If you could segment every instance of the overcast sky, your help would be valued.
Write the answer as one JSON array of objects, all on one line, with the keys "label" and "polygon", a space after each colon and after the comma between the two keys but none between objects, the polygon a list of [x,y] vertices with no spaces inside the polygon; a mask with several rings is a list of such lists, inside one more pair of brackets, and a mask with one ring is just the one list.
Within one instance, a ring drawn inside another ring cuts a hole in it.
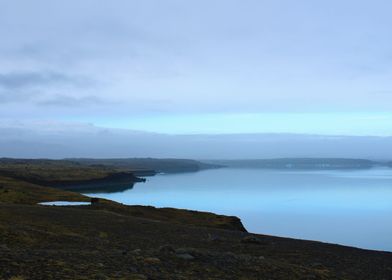
[{"label": "overcast sky", "polygon": [[69,0],[65,1],[45,0],[0,0],[0,117],[1,123],[27,122],[91,123],[97,126],[134,129],[170,133],[220,133],[275,132],[360,135],[392,135],[392,73],[391,0],[330,0],[326,1],[302,0],[199,0],[195,1],[171,0],[118,0],[114,1],[92,0]]}]

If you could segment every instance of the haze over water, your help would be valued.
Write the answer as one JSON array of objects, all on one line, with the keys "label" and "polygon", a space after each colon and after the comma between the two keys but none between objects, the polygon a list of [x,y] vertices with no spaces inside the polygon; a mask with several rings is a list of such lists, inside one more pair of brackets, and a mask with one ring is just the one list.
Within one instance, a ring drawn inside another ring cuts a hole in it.
[{"label": "haze over water", "polygon": [[149,177],[146,183],[136,184],[134,188],[123,192],[111,193],[88,194],[114,200],[125,204],[148,205],[159,207],[171,207],[207,211],[240,217],[248,231],[256,233],[322,241],[372,249],[392,251],[392,227],[390,218],[392,214],[392,169],[378,169],[346,171],[300,171],[241,169],[221,169],[198,172]]}]

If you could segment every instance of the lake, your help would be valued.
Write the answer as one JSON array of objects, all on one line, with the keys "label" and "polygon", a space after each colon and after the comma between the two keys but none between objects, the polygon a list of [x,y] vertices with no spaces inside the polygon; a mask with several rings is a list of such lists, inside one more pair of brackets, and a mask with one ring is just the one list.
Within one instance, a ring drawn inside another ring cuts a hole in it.
[{"label": "lake", "polygon": [[251,169],[235,169],[223,168],[190,173],[159,175],[147,178],[147,182],[135,184],[133,188],[121,192],[88,194],[90,196],[102,197],[126,204],[149,205],[160,207],[172,207],[212,212],[220,214],[239,216],[248,231],[256,233],[321,241],[371,249],[392,251],[392,169],[380,168],[365,170],[349,170],[303,171]]}]

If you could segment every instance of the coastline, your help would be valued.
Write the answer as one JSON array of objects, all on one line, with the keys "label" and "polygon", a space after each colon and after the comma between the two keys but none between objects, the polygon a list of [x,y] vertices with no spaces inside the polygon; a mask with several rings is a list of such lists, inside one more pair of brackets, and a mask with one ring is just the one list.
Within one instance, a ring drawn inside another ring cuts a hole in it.
[{"label": "coastline", "polygon": [[[0,279],[57,279],[265,279],[362,279],[371,280],[388,279],[392,271],[392,253],[360,249],[351,247],[312,241],[248,233],[239,218],[204,212],[170,208],[159,208],[144,206],[129,206],[104,199],[87,197],[76,192],[34,184],[23,180],[4,176],[3,174],[0,178]],[[92,202],[91,205],[75,206],[43,206],[36,203],[49,201]],[[86,177],[86,174],[76,173],[77,169],[65,167],[67,178]],[[35,170],[29,173],[43,177],[48,177],[48,171],[42,174]],[[101,170],[85,169],[90,174],[98,174]],[[57,173],[55,169],[51,176],[57,174],[64,178],[64,173]]]}]

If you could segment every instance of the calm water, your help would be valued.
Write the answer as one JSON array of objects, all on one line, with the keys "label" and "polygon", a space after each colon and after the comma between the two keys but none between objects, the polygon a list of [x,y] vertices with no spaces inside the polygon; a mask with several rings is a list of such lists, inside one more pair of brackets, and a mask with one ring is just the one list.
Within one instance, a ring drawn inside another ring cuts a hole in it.
[{"label": "calm water", "polygon": [[91,202],[82,202],[64,201],[51,201],[49,202],[44,202],[38,203],[39,205],[50,206],[76,206],[87,205],[91,205]]},{"label": "calm water", "polygon": [[281,171],[250,169],[219,169],[200,172],[149,177],[146,183],[138,183],[131,189],[122,192],[112,193],[88,194],[114,200],[126,204],[150,205],[160,207],[173,207],[207,211],[240,217],[246,228],[252,232],[281,236],[324,241],[366,248],[392,251],[392,169],[380,169],[349,171]]}]

